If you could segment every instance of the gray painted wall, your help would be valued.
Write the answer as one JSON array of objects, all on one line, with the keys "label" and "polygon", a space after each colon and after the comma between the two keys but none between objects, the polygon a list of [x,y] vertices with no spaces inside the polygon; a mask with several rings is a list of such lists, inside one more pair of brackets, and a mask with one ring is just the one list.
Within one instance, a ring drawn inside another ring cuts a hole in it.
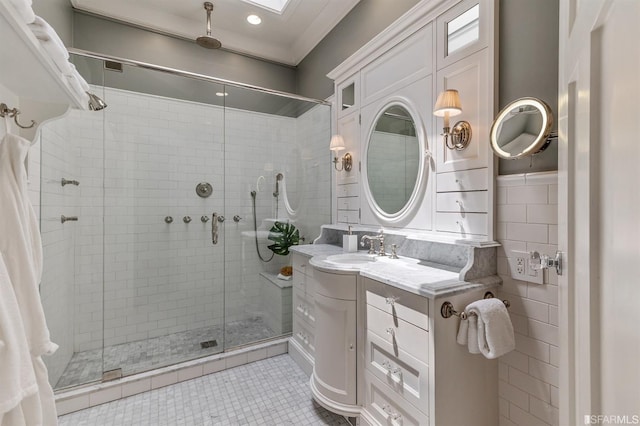
[{"label": "gray painted wall", "polygon": [[[558,0],[499,0],[499,110],[517,98],[528,96],[540,98],[549,104],[557,115],[558,67]],[[333,93],[333,84],[325,75],[418,2],[411,0],[394,1],[376,0],[362,0],[304,59],[298,66],[297,92],[306,96],[324,99]],[[554,141],[545,152],[528,159],[499,161],[499,174],[507,174],[557,170],[557,142]]]},{"label": "gray painted wall", "polygon": [[419,0],[361,0],[345,17],[298,65],[297,84],[297,93],[306,96],[318,99],[325,99],[334,93],[333,81],[327,78],[326,74],[345,60],[412,7],[417,4]]},{"label": "gray painted wall", "polygon": [[[521,97],[534,97],[542,99],[550,106],[556,120],[558,109],[558,46],[559,0],[500,0],[499,37],[499,110],[510,102]],[[549,147],[542,153],[532,157],[519,160],[499,160],[499,174],[527,173],[541,171],[558,170],[558,156],[557,141],[553,141]],[[553,129],[557,129],[556,123]]]},{"label": "gray painted wall", "polygon": [[[154,63],[284,91],[298,93],[312,98],[324,99],[333,94],[333,83],[325,75],[356,51],[418,2],[418,0],[362,0],[301,62],[295,69],[223,51],[210,51],[200,48],[193,42],[158,34],[123,24],[72,11],[68,0],[34,0],[34,10],[52,24],[65,43],[80,48]],[[558,63],[558,0],[499,0],[499,109],[518,97],[530,96],[537,97],[548,103],[557,115]],[[499,174],[507,174],[551,170],[557,170],[557,141],[544,152],[528,160],[499,160]]]},{"label": "gray painted wall", "polygon": [[36,14],[46,20],[56,31],[66,46],[69,47],[72,45],[73,24],[72,26],[73,14],[73,10],[69,0],[33,0],[33,9]]},{"label": "gray painted wall", "polygon": [[295,92],[296,69],[240,55],[222,50],[210,50],[200,47],[194,42],[156,33],[117,22],[82,13],[75,11],[73,22],[73,47],[170,67],[288,92]]}]

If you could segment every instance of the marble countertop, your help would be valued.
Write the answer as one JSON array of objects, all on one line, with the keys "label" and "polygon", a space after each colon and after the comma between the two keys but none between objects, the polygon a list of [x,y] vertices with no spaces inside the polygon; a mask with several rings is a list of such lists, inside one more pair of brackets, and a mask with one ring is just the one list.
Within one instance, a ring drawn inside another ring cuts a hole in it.
[{"label": "marble countertop", "polygon": [[449,296],[474,289],[489,289],[500,284],[502,280],[497,276],[490,276],[470,282],[460,280],[458,270],[441,265],[432,264],[416,259],[405,257],[394,259],[387,257],[380,257],[373,261],[354,267],[347,265],[341,265],[326,260],[328,256],[344,253],[340,246],[324,244],[294,246],[290,250],[311,258],[310,264],[316,268],[328,272],[358,274],[421,296],[432,298]]}]

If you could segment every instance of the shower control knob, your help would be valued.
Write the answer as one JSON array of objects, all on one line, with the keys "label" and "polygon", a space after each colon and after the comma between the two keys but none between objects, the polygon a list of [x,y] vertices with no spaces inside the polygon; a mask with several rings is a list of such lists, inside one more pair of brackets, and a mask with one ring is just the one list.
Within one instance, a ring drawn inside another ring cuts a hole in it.
[{"label": "shower control knob", "polygon": [[184,216],[183,218],[183,222],[186,223],[190,223],[192,219],[190,216]]},{"label": "shower control knob", "polygon": [[234,215],[233,219],[234,221],[234,222],[238,223],[242,218],[238,215]]},{"label": "shower control knob", "polygon": [[164,219],[165,223],[169,224],[173,222],[173,218],[170,216],[166,216]]},{"label": "shower control knob", "polygon": [[202,216],[201,217],[201,221],[202,223],[206,223],[210,220],[208,216],[204,215]]},{"label": "shower control knob", "polygon": [[225,221],[225,217],[221,215],[219,217],[218,215],[217,221],[221,223]]}]

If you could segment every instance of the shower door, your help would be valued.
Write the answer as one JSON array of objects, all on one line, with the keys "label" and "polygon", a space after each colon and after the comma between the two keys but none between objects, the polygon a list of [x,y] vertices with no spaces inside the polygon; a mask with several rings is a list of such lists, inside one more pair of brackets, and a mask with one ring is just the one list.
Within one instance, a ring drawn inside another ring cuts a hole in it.
[{"label": "shower door", "polygon": [[[291,281],[279,275],[282,267],[290,265],[290,255],[275,255],[270,249],[270,230],[276,222],[290,222],[308,242],[319,234],[321,224],[330,222],[330,165],[326,148],[330,130],[330,108],[324,105],[121,64],[121,71],[106,69],[102,60],[74,57],[78,69],[108,106],[102,111],[75,111],[42,126],[41,221],[46,270],[40,290],[53,340],[61,345],[57,353],[46,360],[55,389],[108,380],[186,361],[291,333]],[[78,216],[78,221],[60,223],[60,216]],[[79,181],[79,185],[61,185],[62,178]]]},{"label": "shower door", "polygon": [[225,89],[220,85],[124,65],[122,73],[105,71],[104,99],[109,106],[105,111],[104,156],[104,378],[124,376],[224,351],[224,245],[221,237],[216,245],[212,241],[213,217],[224,212],[224,99],[214,94]]},{"label": "shower door", "polygon": [[321,224],[330,222],[330,171],[326,148],[330,135],[330,108],[326,105],[228,86],[225,90],[225,266],[225,350],[261,341],[289,335],[292,329],[292,281],[281,273],[282,267],[291,266],[291,255],[274,254],[269,248],[275,235],[270,231],[276,222],[288,223],[296,228],[302,244],[318,236]]}]

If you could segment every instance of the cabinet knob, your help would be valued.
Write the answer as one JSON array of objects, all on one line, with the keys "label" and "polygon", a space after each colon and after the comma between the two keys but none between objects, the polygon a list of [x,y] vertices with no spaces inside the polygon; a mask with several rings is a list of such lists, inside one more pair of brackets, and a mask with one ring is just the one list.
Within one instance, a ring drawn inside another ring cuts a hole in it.
[{"label": "cabinet knob", "polygon": [[387,334],[388,334],[393,337],[394,335],[395,337],[395,330],[391,327],[390,327],[386,329]]}]

